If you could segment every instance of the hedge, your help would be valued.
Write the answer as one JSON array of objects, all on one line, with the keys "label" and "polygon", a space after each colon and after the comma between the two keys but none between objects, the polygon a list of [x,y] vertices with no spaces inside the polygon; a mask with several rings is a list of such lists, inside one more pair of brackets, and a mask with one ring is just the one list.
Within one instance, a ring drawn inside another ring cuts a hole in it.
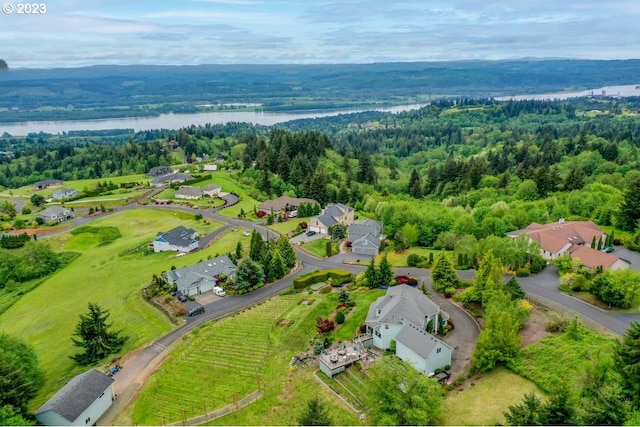
[{"label": "hedge", "polygon": [[343,270],[332,269],[334,270],[320,270],[305,274],[295,278],[293,282],[294,287],[299,290],[307,287],[315,283],[326,281],[330,278],[332,279],[332,285],[337,286],[352,280],[352,276],[350,272]]}]

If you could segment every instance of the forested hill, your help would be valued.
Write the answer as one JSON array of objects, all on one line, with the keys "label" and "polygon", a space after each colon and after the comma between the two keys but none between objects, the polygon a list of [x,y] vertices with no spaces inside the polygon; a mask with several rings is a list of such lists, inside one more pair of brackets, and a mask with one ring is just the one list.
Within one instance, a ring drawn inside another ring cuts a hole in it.
[{"label": "forested hill", "polygon": [[260,103],[267,111],[321,109],[413,102],[442,97],[483,97],[597,88],[608,85],[640,83],[640,60],[593,61],[585,60],[518,60],[514,61],[478,61],[313,65],[211,65],[189,66],[98,66],[70,69],[16,69],[0,74],[0,110],[6,109],[0,117],[0,121],[7,122],[28,120],[80,119],[153,115],[168,112],[200,112],[205,104]]}]

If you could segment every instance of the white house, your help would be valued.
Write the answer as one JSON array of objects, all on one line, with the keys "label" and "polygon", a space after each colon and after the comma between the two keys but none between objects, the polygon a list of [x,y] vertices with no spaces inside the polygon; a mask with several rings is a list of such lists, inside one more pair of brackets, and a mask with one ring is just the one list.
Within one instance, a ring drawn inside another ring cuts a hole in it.
[{"label": "white house", "polygon": [[114,379],[102,373],[94,368],[73,378],[59,391],[35,412],[35,416],[40,424],[48,426],[64,425],[69,426],[88,426],[95,425],[97,421],[109,408],[115,399],[114,391],[112,386]]},{"label": "white house", "polygon": [[208,184],[201,187],[201,190],[204,196],[214,197],[218,197],[220,193],[222,190],[221,186],[213,184]]},{"label": "white house", "polygon": [[407,285],[398,285],[387,290],[387,294],[379,298],[371,305],[366,319],[367,335],[372,336],[374,346],[383,349],[389,349],[394,339],[396,343],[396,355],[403,360],[412,364],[418,371],[427,374],[451,364],[452,348],[429,332],[429,329],[435,333],[448,321],[449,316],[419,290]]},{"label": "white house", "polygon": [[196,240],[199,234],[198,232],[192,229],[188,229],[183,226],[179,226],[167,232],[159,232],[153,243],[154,252],[174,251],[186,253],[196,250],[198,247],[198,241]]},{"label": "white house", "polygon": [[53,199],[58,200],[70,198],[76,196],[81,193],[75,189],[63,188],[53,191],[52,195]]},{"label": "white house", "polygon": [[37,213],[36,216],[43,218],[46,223],[56,222],[60,223],[74,218],[75,216],[74,212],[64,207],[58,206],[53,206],[47,208],[42,211]]},{"label": "white house", "polygon": [[187,199],[196,200],[202,198],[203,195],[201,187],[184,186],[180,186],[180,188],[176,191],[175,196],[178,199]]}]

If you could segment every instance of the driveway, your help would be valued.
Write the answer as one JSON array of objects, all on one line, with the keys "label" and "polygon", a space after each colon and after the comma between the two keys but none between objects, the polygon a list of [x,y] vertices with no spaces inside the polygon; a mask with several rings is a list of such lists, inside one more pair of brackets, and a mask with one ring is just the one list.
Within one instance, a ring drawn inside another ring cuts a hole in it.
[{"label": "driveway", "polygon": [[317,233],[311,236],[307,236],[306,232],[301,234],[290,239],[290,243],[293,245],[298,245],[302,242],[306,243],[314,240],[321,239],[328,236],[324,234]]}]

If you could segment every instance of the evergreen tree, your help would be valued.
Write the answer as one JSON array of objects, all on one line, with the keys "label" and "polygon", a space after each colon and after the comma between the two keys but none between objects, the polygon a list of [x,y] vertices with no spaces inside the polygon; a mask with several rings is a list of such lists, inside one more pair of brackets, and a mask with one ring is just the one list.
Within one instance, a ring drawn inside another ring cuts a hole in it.
[{"label": "evergreen tree", "polygon": [[523,299],[526,295],[522,288],[520,284],[515,277],[511,277],[509,281],[505,285],[505,289],[511,296],[512,300]]},{"label": "evergreen tree", "polygon": [[121,331],[108,331],[112,324],[106,322],[110,314],[108,310],[104,310],[98,305],[94,303],[88,303],[89,313],[80,315],[80,319],[75,328],[73,335],[79,338],[72,338],[74,345],[84,349],[84,353],[79,353],[70,357],[79,364],[84,365],[94,364],[109,355],[119,352],[124,344],[128,337],[121,334]]},{"label": "evergreen tree", "polygon": [[636,322],[632,322],[630,328],[626,331],[622,342],[617,345],[615,356],[615,365],[616,369],[620,374],[624,391],[632,400],[635,410],[640,411],[640,323]]},{"label": "evergreen tree", "polygon": [[270,278],[273,280],[277,280],[285,276],[287,271],[287,267],[282,257],[277,249],[275,250],[271,259],[269,271],[271,276]]},{"label": "evergreen tree", "polygon": [[369,263],[367,268],[365,271],[365,277],[367,281],[367,286],[370,288],[376,288],[378,283],[378,272],[377,268],[375,264],[375,260],[372,256],[370,263]]},{"label": "evergreen tree", "polygon": [[443,250],[438,256],[433,263],[431,273],[432,281],[434,289],[439,292],[444,292],[445,289],[449,287],[457,287],[459,279],[452,264]]},{"label": "evergreen tree", "polygon": [[640,176],[637,176],[629,182],[624,193],[622,202],[621,202],[618,213],[618,221],[620,228],[626,231],[633,231],[639,227],[640,215]]},{"label": "evergreen tree", "polygon": [[357,181],[368,184],[375,184],[376,180],[376,173],[372,159],[370,154],[365,151],[361,151],[359,158],[359,168],[357,174]]},{"label": "evergreen tree", "polygon": [[251,259],[244,259],[239,265],[236,271],[235,284],[235,291],[247,291],[252,287],[259,283],[264,281],[265,277],[263,270],[260,265]]},{"label": "evergreen tree", "polygon": [[387,254],[385,253],[378,267],[376,278],[377,282],[377,288],[389,286],[393,280],[393,273],[389,262],[387,258]]},{"label": "evergreen tree", "polygon": [[257,231],[253,230],[251,234],[250,247],[249,257],[253,260],[257,262],[261,262],[264,257],[266,250],[266,246],[261,234]]},{"label": "evergreen tree", "polygon": [[485,326],[481,332],[476,342],[476,348],[472,358],[472,362],[475,367],[482,371],[488,371],[494,368],[499,363],[507,363],[514,360],[520,348],[522,338],[518,334],[518,322],[512,317],[508,311],[499,308],[495,306],[491,306],[487,309]]},{"label": "evergreen tree", "polygon": [[238,241],[236,247],[235,251],[235,255],[236,259],[241,259],[243,254],[242,242]]},{"label": "evergreen tree", "polygon": [[297,419],[298,425],[305,426],[328,426],[333,424],[329,414],[328,410],[322,401],[316,397],[307,402],[307,406]]},{"label": "evergreen tree", "polygon": [[504,413],[505,419],[510,425],[517,426],[527,426],[544,425],[543,414],[544,410],[542,401],[535,393],[525,394],[521,404],[510,405],[507,412]]},{"label": "evergreen tree", "polygon": [[333,255],[332,250],[332,245],[331,241],[327,240],[325,244],[325,255],[326,257],[330,257]]},{"label": "evergreen tree", "polygon": [[285,235],[281,235],[277,243],[276,248],[282,257],[284,261],[287,268],[291,269],[296,266],[297,258],[293,247]]},{"label": "evergreen tree", "polygon": [[420,178],[415,168],[412,171],[409,181],[408,190],[410,195],[415,198],[422,198],[422,186]]}]

